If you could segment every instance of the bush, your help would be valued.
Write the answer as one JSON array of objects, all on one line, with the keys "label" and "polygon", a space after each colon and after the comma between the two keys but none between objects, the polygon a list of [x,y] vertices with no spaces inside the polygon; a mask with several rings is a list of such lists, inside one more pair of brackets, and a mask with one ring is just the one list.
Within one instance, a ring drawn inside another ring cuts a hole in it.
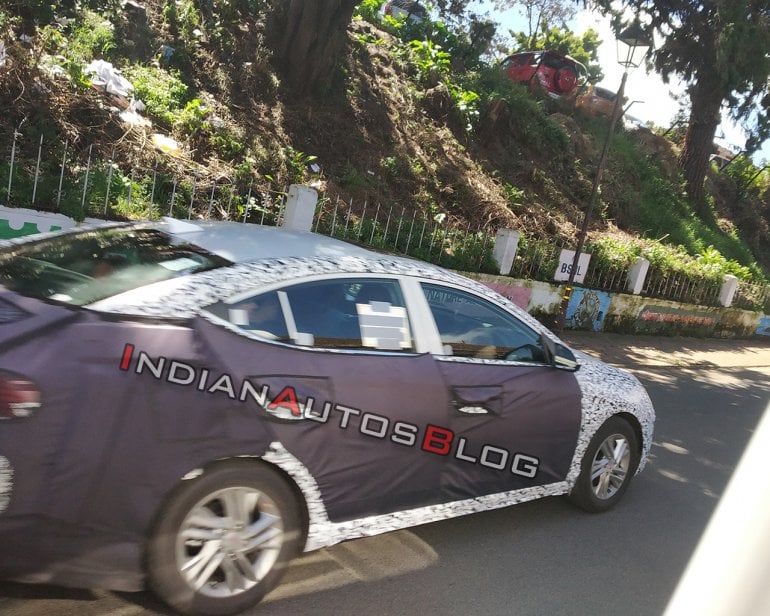
[{"label": "bush", "polygon": [[549,156],[559,158],[565,156],[569,149],[569,138],[561,127],[547,115],[541,102],[535,100],[524,86],[513,82],[505,76],[497,65],[483,67],[477,72],[468,74],[467,86],[480,95],[479,107],[483,110],[489,106],[493,100],[500,98],[507,101],[510,111],[512,133],[523,145],[531,147]]},{"label": "bush", "polygon": [[133,83],[135,90],[133,95],[147,106],[147,113],[167,129],[171,129],[180,112],[184,110],[188,100],[188,86],[183,82],[179,73],[173,70],[169,71],[158,67],[139,65],[131,65],[124,70],[125,77]]},{"label": "bush", "polygon": [[68,30],[63,54],[71,61],[87,64],[94,59],[109,59],[116,46],[113,24],[103,16],[91,11],[85,11],[81,20],[76,21]]},{"label": "bush", "polygon": [[682,246],[671,246],[655,240],[636,238],[628,238],[618,239],[610,237],[601,237],[587,243],[587,251],[592,254],[592,267],[626,269],[641,256],[650,262],[651,267],[665,276],[676,273],[695,278],[702,278],[720,282],[726,274],[731,274],[743,280],[751,280],[754,276],[750,269],[733,260],[728,260],[711,245],[694,257]]}]

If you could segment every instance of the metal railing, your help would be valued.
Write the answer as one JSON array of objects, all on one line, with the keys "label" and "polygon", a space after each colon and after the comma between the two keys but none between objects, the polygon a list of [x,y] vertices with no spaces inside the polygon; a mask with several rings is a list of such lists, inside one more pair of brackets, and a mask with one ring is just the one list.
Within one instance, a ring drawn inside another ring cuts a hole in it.
[{"label": "metal railing", "polygon": [[495,272],[495,265],[493,257],[494,235],[490,230],[479,227],[474,230],[468,225],[464,228],[453,226],[447,222],[414,210],[409,214],[404,207],[385,206],[379,203],[371,204],[365,201],[363,206],[357,206],[351,200],[347,204],[337,199],[334,203],[323,199],[316,211],[313,230],[320,233],[372,247],[387,252],[406,255],[455,269]]},{"label": "metal railing", "polygon": [[739,281],[733,300],[733,306],[746,310],[759,311],[765,314],[770,314],[770,286],[757,284],[745,281]]},{"label": "metal railing", "polygon": [[543,281],[551,281],[558,266],[560,253],[563,247],[552,242],[522,235],[519,240],[518,247],[510,275],[515,278]]},{"label": "metal railing", "polygon": [[685,303],[707,306],[719,306],[719,296],[722,285],[722,281],[701,277],[696,277],[676,272],[667,273],[651,267],[648,273],[642,293],[643,296]]},{"label": "metal railing", "polygon": [[[32,144],[16,131],[7,161],[0,161],[0,200],[9,205],[31,207],[64,214],[79,220],[88,217],[111,219],[151,219],[166,215],[189,219],[221,219],[279,226],[284,215],[287,193],[267,183],[258,184],[252,174],[231,178],[168,156],[136,158],[123,168],[116,162],[114,146],[107,154],[93,145],[54,142],[46,145],[43,136]],[[315,231],[392,253],[407,255],[457,270],[494,273],[498,270],[492,255],[496,229],[456,225],[442,215],[435,216],[388,204],[343,202],[322,196],[317,206],[313,227]],[[706,306],[718,306],[721,282],[679,273],[666,273],[651,268],[642,291],[643,296]],[[553,282],[562,248],[573,248],[522,234],[510,276],[519,279]],[[609,292],[627,292],[629,268],[604,264],[597,259],[591,261],[582,286]],[[742,282],[738,286],[733,306],[770,313],[770,286]]]},{"label": "metal railing", "polygon": [[101,152],[91,144],[64,142],[45,143],[42,135],[35,145],[35,164],[29,164],[30,157],[22,159],[19,155],[22,147],[28,155],[32,144],[25,143],[22,134],[15,132],[8,162],[0,162],[0,197],[6,204],[40,209],[65,214],[79,220],[89,217],[112,219],[151,219],[166,215],[182,218],[227,219],[266,224],[279,224],[286,194],[272,187],[270,183],[256,185],[253,178],[228,178],[199,166],[193,166],[171,157],[134,157],[126,171],[116,162],[114,146],[109,153]]},{"label": "metal railing", "polygon": [[629,267],[605,264],[600,261],[591,259],[589,266],[582,286],[603,291],[624,293],[628,291]]}]

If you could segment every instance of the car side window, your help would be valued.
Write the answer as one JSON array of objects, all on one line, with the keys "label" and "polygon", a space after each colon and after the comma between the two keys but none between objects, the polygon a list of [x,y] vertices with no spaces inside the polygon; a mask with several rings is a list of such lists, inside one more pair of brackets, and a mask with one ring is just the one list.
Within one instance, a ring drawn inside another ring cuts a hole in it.
[{"label": "car side window", "polygon": [[299,284],[249,298],[232,305],[226,318],[236,325],[264,337],[306,346],[335,349],[401,351],[412,352],[413,346],[405,305],[398,282],[390,279],[363,279],[341,278]]},{"label": "car side window", "polygon": [[397,281],[384,279],[353,279],[346,278],[300,284],[286,289],[297,331],[313,335],[315,347],[347,349],[371,349],[393,351],[412,351],[412,341],[402,294]]},{"label": "car side window", "polygon": [[285,341],[289,340],[288,330],[278,293],[274,291],[246,299],[229,306],[225,318],[234,324],[245,330],[265,338]]},{"label": "car side window", "polygon": [[545,361],[545,355],[536,332],[507,312],[490,302],[473,294],[448,287],[424,283],[422,287],[434,318],[443,345],[447,355],[484,359],[499,359],[540,363]]}]

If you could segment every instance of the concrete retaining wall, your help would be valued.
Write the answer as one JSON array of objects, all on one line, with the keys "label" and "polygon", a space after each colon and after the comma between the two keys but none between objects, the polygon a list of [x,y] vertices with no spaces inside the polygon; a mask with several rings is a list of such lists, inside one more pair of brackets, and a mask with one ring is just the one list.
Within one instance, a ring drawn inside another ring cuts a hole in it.
[{"label": "concrete retaining wall", "polygon": [[[573,329],[641,334],[677,335],[725,338],[748,338],[756,336],[770,336],[770,316],[734,308],[720,308],[699,306],[626,294],[614,293],[575,287],[566,314],[565,328]],[[466,276],[481,282],[507,297],[545,322],[559,313],[564,286],[485,274],[462,272]]]}]

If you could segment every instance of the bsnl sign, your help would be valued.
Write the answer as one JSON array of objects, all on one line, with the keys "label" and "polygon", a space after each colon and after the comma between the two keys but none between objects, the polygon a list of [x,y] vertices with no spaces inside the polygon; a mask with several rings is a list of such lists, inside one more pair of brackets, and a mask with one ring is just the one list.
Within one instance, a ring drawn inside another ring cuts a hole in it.
[{"label": "bsnl sign", "polygon": [[[560,254],[559,261],[554,277],[555,281],[568,281],[574,259],[575,251],[562,249]],[[588,267],[591,255],[587,253],[581,253],[578,262],[577,270],[574,277],[574,282],[579,283],[583,283]]]}]

